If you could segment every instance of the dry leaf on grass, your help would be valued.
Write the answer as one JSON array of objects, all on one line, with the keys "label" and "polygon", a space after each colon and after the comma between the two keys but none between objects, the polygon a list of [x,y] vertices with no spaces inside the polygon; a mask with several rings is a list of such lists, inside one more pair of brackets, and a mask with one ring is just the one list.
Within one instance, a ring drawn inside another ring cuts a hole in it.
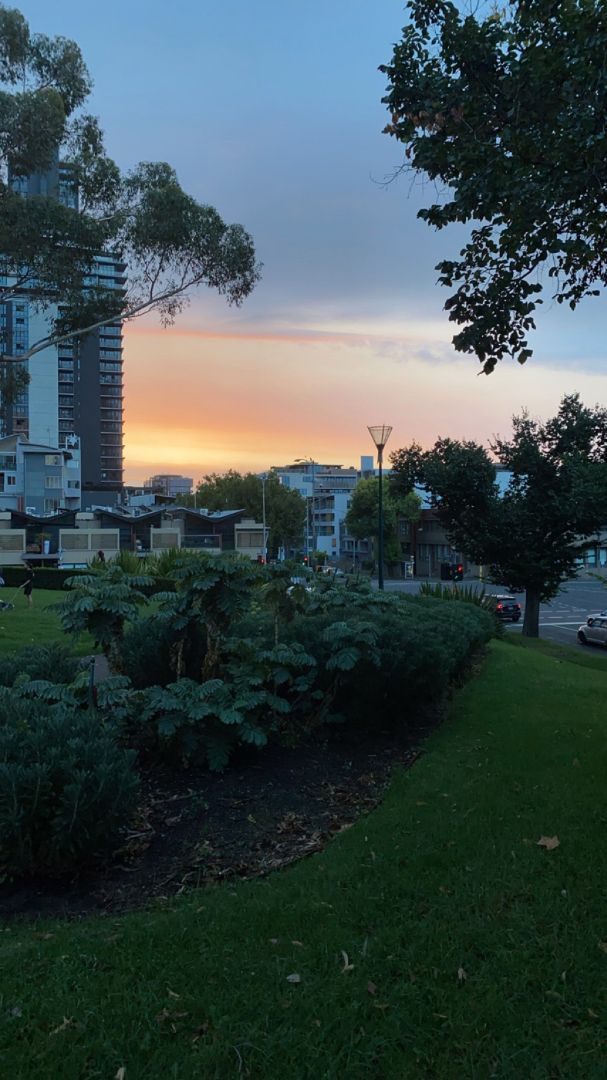
[{"label": "dry leaf on grass", "polygon": [[605,953],[607,953],[607,942],[605,941],[600,941],[598,944],[599,949]]},{"label": "dry leaf on grass", "polygon": [[547,850],[553,850],[560,846],[560,841],[558,836],[554,836],[550,837],[546,836],[542,836],[537,842],[537,846],[541,846]]},{"label": "dry leaf on grass", "polygon": [[126,1072],[126,1066],[121,1066],[117,1071],[115,1075],[114,1080],[125,1080]]},{"label": "dry leaf on grass", "polygon": [[467,978],[467,974],[463,967],[459,967],[458,970],[458,981],[462,982],[466,980]]},{"label": "dry leaf on grass", "polygon": [[371,995],[375,995],[377,990],[376,984],[372,983],[374,982],[369,981],[367,987],[368,993]]},{"label": "dry leaf on grass", "polygon": [[301,977],[299,973],[294,973],[286,976],[286,981],[293,984],[297,984],[301,983]]},{"label": "dry leaf on grass", "polygon": [[344,965],[342,969],[342,973],[348,972],[354,969],[354,965],[349,962],[348,954],[342,950],[341,955],[343,959],[343,963]]}]

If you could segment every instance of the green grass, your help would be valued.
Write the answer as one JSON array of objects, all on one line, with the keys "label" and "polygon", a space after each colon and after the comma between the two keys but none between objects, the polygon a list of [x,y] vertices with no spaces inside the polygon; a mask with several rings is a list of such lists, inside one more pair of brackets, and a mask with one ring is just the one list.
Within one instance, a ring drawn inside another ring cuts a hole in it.
[{"label": "green grass", "polygon": [[[89,1080],[113,1077],[125,1066],[125,1080],[250,1077],[266,1080],[316,1080],[366,1077],[372,1080],[573,1080],[603,1080],[607,1075],[607,865],[605,861],[606,672],[557,661],[533,649],[495,643],[481,676],[459,693],[451,719],[429,741],[426,753],[412,770],[396,777],[382,806],[341,835],[321,854],[264,880],[207,889],[137,915],[33,926],[8,922],[0,936],[0,1072],[4,1076]],[[536,843],[541,836],[559,836],[560,846],[549,852]]]},{"label": "green grass", "polygon": [[32,644],[46,644],[52,641],[61,640],[75,655],[87,655],[94,651],[93,642],[89,634],[83,634],[75,638],[64,635],[57,613],[50,606],[65,598],[65,593],[60,590],[33,590],[33,606],[29,608],[21,590],[3,588],[0,594],[0,600],[9,601],[14,604],[13,610],[0,611],[0,653],[11,652]]}]

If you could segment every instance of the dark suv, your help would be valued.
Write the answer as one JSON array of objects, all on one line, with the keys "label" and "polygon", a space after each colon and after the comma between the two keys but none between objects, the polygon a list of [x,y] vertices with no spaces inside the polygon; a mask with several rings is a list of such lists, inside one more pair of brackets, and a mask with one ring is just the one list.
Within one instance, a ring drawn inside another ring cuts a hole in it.
[{"label": "dark suv", "polygon": [[521,607],[515,597],[508,594],[497,595],[492,598],[495,600],[495,615],[502,620],[509,620],[515,623],[519,621],[521,617]]}]

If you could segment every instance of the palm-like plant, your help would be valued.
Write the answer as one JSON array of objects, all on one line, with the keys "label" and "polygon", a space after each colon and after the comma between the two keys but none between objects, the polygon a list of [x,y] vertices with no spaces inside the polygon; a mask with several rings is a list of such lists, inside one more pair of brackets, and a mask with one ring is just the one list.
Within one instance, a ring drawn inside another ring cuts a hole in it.
[{"label": "palm-like plant", "polygon": [[70,590],[64,601],[56,605],[64,631],[75,634],[84,630],[90,633],[107,658],[112,670],[118,673],[122,671],[121,643],[126,622],[136,620],[141,606],[147,603],[147,597],[141,590],[152,585],[153,579],[145,575],[128,574],[118,565],[111,562],[93,573],[70,578],[66,583]]}]

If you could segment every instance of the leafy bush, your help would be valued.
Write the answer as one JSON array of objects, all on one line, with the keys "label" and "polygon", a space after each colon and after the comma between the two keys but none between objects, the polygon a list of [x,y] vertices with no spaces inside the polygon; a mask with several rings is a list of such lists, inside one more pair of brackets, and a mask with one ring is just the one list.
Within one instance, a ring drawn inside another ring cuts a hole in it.
[{"label": "leafy bush", "polygon": [[490,614],[471,604],[388,595],[339,587],[315,597],[306,611],[292,621],[286,631],[288,640],[299,641],[325,674],[320,683],[326,693],[333,692],[327,677],[334,649],[338,657],[340,644],[335,628],[342,626],[351,628],[351,646],[355,648],[362,631],[367,634],[365,654],[359,656],[350,669],[343,672],[333,693],[333,706],[341,716],[372,726],[405,720],[420,704],[436,700],[467,667],[472,656],[491,636],[495,622]]},{"label": "leafy bush", "polygon": [[266,691],[232,686],[219,679],[209,680],[201,684],[189,679],[180,679],[165,688],[152,687],[133,696],[131,707],[124,726],[128,741],[145,753],[183,763],[206,762],[213,771],[222,771],[228,762],[231,753],[237,745],[250,744],[260,747],[266,744],[267,736],[256,721],[258,714],[273,703]]},{"label": "leafy bush", "polygon": [[135,577],[127,574],[116,563],[109,563],[96,572],[69,579],[68,584],[73,588],[62,603],[56,605],[63,628],[68,633],[78,633],[86,629],[93,637],[96,645],[100,646],[114,671],[120,672],[122,664],[121,647],[125,624],[136,619],[139,613],[139,606],[148,602],[141,588],[151,585],[151,579],[144,575]]},{"label": "leafy bush", "polygon": [[25,676],[35,680],[50,680],[60,684],[71,683],[76,677],[79,666],[78,661],[70,655],[66,648],[57,642],[46,645],[34,645],[25,647],[18,652],[0,655],[0,686],[10,687]]},{"label": "leafy bush", "polygon": [[[122,659],[122,671],[131,681],[135,690],[157,685],[164,686],[175,678],[176,662],[174,652],[178,637],[177,632],[167,619],[161,615],[152,615],[135,621],[126,627],[120,647]],[[200,671],[201,652],[199,649],[196,659]],[[200,645],[202,650],[202,632]]]},{"label": "leafy bush", "polygon": [[39,701],[30,701],[5,688],[0,693],[0,871],[7,876],[38,873],[62,873],[76,868],[92,858],[111,851],[134,805],[139,779],[133,769],[134,754],[118,747],[110,732],[100,724],[98,715],[60,705],[51,707]]}]

